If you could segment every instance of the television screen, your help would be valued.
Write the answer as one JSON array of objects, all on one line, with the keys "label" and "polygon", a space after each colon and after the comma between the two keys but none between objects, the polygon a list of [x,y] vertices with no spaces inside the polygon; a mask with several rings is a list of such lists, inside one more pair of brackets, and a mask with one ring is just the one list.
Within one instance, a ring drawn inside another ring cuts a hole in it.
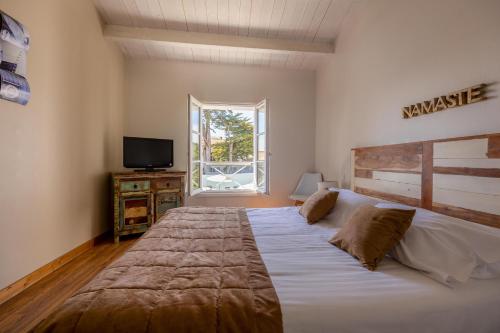
[{"label": "television screen", "polygon": [[145,138],[129,137],[123,137],[123,165],[127,168],[144,168],[148,169],[165,167],[168,168],[173,166],[173,140]]}]

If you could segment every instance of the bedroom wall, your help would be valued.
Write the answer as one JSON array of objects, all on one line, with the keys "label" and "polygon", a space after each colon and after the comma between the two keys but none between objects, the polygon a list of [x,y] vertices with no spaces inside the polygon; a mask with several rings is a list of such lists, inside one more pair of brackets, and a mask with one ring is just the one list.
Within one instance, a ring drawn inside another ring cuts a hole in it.
[{"label": "bedroom wall", "polygon": [[270,127],[271,173],[270,196],[238,196],[234,195],[202,197],[194,197],[188,202],[193,205],[240,206],[253,207],[289,205],[288,195],[293,191],[302,173],[314,169],[314,153],[315,73],[306,71],[291,71],[227,65],[217,65],[145,60],[127,61],[126,72],[127,105],[125,129],[126,135],[165,138],[172,138],[175,142],[174,169],[187,170],[188,156],[188,122],[187,97],[190,93],[200,100],[208,102],[247,103],[257,102],[265,98],[269,99]]},{"label": "bedroom wall", "polygon": [[[329,178],[342,180],[345,187],[350,185],[350,148],[356,147],[387,144],[500,132],[500,45],[499,41],[500,29],[500,0],[425,0],[421,1],[407,0],[362,0],[354,3],[343,24],[336,46],[335,52],[319,70],[317,75],[316,148],[316,167]],[[480,83],[492,83],[492,100],[407,120],[401,118],[401,107]]]},{"label": "bedroom wall", "polygon": [[0,0],[0,8],[25,24],[31,33],[31,47],[28,57],[28,75],[32,93],[31,101],[26,107],[0,100],[0,268],[0,289],[6,286],[106,230],[108,199],[108,172],[121,165],[121,139],[123,128],[123,86],[124,64],[122,55],[114,46],[103,39],[98,15],[90,0]]}]

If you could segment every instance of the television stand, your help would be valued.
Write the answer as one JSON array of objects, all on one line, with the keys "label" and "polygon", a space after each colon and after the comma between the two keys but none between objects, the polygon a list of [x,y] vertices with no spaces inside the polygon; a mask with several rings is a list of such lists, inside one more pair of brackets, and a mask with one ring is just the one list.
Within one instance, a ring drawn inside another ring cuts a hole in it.
[{"label": "television stand", "polygon": [[137,169],[133,171],[136,172],[140,172],[138,173],[149,172],[164,172],[167,170],[165,169],[159,169],[151,168],[148,168],[144,169]]},{"label": "television stand", "polygon": [[162,172],[157,170],[154,172],[121,172],[112,174],[113,206],[113,221],[114,239],[115,243],[119,243],[119,237],[124,235],[140,233],[144,233],[152,224],[156,222],[170,209],[182,206],[184,205],[185,191],[185,177],[186,173],[181,171],[167,171]]}]

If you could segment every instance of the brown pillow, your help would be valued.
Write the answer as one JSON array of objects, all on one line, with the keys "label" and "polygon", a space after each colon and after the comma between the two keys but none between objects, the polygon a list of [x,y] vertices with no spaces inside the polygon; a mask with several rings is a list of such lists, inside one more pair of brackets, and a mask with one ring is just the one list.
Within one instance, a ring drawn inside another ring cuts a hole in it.
[{"label": "brown pillow", "polygon": [[378,264],[384,257],[402,238],[409,227],[415,214],[415,210],[411,210],[380,208],[368,205],[359,208],[351,218],[329,242],[341,249],[347,252],[360,261],[363,266],[372,271],[375,270]]},{"label": "brown pillow", "polygon": [[299,213],[306,218],[308,223],[311,224],[315,223],[323,217],[329,213],[329,212],[335,205],[339,192],[334,192],[324,189],[316,192],[309,197],[300,208]]}]

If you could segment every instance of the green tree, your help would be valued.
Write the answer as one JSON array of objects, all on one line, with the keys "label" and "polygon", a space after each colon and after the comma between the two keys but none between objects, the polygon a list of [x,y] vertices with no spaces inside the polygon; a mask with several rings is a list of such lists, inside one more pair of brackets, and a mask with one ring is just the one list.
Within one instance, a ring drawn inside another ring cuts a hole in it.
[{"label": "green tree", "polygon": [[[253,125],[250,120],[241,113],[236,113],[231,110],[227,111],[213,110],[205,110],[204,115],[204,132],[203,136],[206,147],[203,151],[207,154],[209,152],[210,160],[215,161],[247,161],[253,158]],[[218,129],[224,133],[223,137],[224,141],[213,144],[211,142],[211,135],[209,132],[214,132]]]}]

